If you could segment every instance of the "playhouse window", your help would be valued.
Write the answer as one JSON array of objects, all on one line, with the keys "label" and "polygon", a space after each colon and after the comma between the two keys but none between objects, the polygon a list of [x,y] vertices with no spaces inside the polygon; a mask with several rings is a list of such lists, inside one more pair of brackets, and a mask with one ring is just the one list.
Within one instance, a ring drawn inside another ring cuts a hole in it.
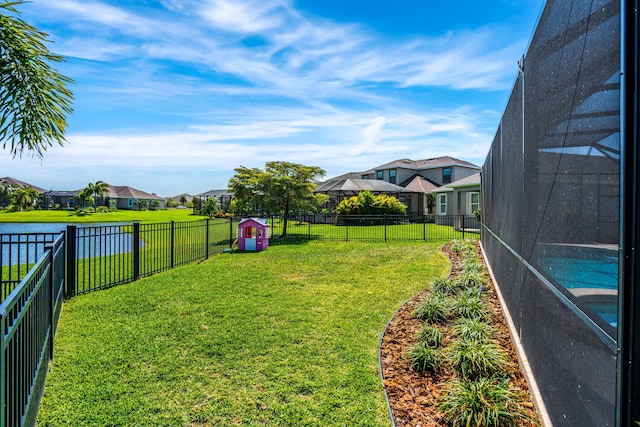
[{"label": "playhouse window", "polygon": [[253,227],[251,226],[247,226],[245,230],[245,237],[248,238],[253,238]]}]

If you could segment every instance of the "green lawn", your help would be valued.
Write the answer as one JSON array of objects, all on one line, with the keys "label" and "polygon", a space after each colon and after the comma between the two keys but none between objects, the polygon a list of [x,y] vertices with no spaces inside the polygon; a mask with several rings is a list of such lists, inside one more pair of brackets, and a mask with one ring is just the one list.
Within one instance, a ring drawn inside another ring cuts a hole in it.
[{"label": "green lawn", "polygon": [[193,214],[191,209],[168,209],[170,210],[147,211],[121,210],[115,212],[87,214],[82,214],[75,211],[55,210],[37,210],[18,212],[12,212],[5,210],[0,210],[0,222],[26,223],[35,222],[89,223],[108,222],[129,222],[138,221],[148,223],[156,223],[173,221],[186,221],[203,219],[207,216]]},{"label": "green lawn", "polygon": [[263,252],[225,254],[111,289],[80,296],[65,302],[55,345],[55,355],[47,381],[38,421],[39,426],[384,426],[390,424],[377,364],[379,338],[388,320],[402,303],[423,288],[436,276],[445,277],[450,264],[439,251],[440,243],[315,243],[274,246]]}]

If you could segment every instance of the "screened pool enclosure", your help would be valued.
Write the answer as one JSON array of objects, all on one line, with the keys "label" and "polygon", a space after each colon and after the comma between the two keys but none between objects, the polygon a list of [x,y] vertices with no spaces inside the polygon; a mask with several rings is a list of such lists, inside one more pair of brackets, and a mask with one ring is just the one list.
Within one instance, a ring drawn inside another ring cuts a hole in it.
[{"label": "screened pool enclosure", "polygon": [[546,419],[555,425],[586,426],[631,426],[640,420],[640,364],[631,362],[640,357],[640,297],[636,277],[640,272],[639,247],[639,153],[637,139],[638,22],[636,1],[581,0],[547,0],[526,53],[518,63],[519,72],[482,171],[482,245],[527,358]]}]

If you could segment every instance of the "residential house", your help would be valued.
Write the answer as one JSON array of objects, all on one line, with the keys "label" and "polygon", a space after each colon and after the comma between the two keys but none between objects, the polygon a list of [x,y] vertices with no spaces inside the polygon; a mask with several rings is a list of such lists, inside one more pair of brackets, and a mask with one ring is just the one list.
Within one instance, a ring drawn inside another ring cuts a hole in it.
[{"label": "residential house", "polygon": [[[164,198],[127,186],[109,186],[103,197],[97,197],[95,202],[97,206],[101,206],[114,207],[118,209],[132,210],[139,209],[141,202],[145,203],[148,209],[155,199],[159,202],[158,209],[164,209],[166,203]],[[57,205],[63,208],[72,208],[78,206],[77,196],[83,189],[68,191],[49,191],[44,193],[43,196],[47,205],[52,207]]]},{"label": "residential house", "polygon": [[[333,183],[348,179],[353,180],[377,182],[385,182],[398,187],[390,191],[379,191],[378,194],[388,194],[393,195],[408,206],[407,213],[415,215],[423,215],[435,213],[435,205],[429,201],[436,189],[479,173],[480,167],[469,162],[448,156],[441,157],[419,160],[401,159],[390,162],[362,172],[351,172],[329,180],[319,186],[317,191],[332,195],[322,189],[327,188],[333,188]],[[332,198],[330,204],[341,201]]]},{"label": "residential house", "polygon": [[109,186],[107,192],[104,197],[104,206],[114,206],[118,209],[139,209],[140,203],[145,201],[148,207],[153,203],[156,199],[159,203],[158,209],[164,209],[166,204],[165,199],[154,194],[149,193],[127,186]]},{"label": "residential house", "polygon": [[[27,188],[31,188],[39,192],[41,195],[47,191],[46,189],[25,182],[11,177],[3,177],[5,178],[0,178],[0,180],[4,182],[4,184],[13,188],[18,188],[22,189]],[[8,203],[8,201],[5,194],[0,194],[0,206],[6,206]]]},{"label": "residential house", "polygon": [[198,194],[193,197],[193,205],[194,213],[199,214],[201,204],[210,198],[216,197],[220,203],[221,209],[225,212],[229,211],[230,204],[233,194],[229,192],[225,189],[220,189],[216,190],[211,190]]}]

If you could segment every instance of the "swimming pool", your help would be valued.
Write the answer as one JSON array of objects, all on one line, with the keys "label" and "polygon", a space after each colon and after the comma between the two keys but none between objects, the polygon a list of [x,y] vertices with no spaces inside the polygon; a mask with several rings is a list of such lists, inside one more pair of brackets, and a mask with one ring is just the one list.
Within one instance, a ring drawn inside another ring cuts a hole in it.
[{"label": "swimming pool", "polygon": [[587,314],[594,313],[612,327],[617,327],[618,281],[618,251],[611,246],[579,245],[567,245],[545,244],[537,247],[537,264],[551,280],[574,296],[578,306],[586,309]]}]

